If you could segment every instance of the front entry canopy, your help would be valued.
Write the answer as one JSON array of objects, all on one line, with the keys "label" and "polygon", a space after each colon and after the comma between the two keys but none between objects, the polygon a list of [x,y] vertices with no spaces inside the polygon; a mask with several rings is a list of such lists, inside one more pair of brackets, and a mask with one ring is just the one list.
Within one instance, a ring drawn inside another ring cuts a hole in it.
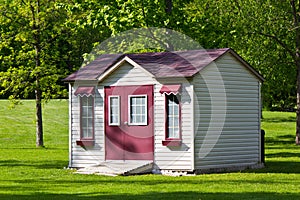
[{"label": "front entry canopy", "polygon": [[176,95],[180,93],[181,85],[182,84],[174,84],[170,85],[163,85],[161,89],[160,88],[160,93],[163,94],[164,94],[164,93],[168,95],[172,94]]}]

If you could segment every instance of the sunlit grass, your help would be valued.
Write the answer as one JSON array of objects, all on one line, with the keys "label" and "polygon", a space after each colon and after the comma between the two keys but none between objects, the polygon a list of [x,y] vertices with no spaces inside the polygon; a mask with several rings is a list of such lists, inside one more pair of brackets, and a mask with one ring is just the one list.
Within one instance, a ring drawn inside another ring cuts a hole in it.
[{"label": "sunlit grass", "polygon": [[46,148],[35,148],[35,130],[34,101],[26,101],[21,105],[11,110],[7,108],[9,102],[2,100],[0,105],[0,199],[62,199],[66,200],[73,199],[157,199],[257,199],[300,199],[299,187],[300,181],[300,148],[294,144],[295,126],[295,113],[264,112],[262,127],[266,132],[266,168],[258,170],[250,170],[242,172],[199,175],[198,176],[174,177],[155,175],[127,176],[110,177],[93,175],[84,175],[74,174],[72,170],[64,169],[68,164],[68,102],[64,100],[51,101],[43,106],[44,116],[45,144]]}]

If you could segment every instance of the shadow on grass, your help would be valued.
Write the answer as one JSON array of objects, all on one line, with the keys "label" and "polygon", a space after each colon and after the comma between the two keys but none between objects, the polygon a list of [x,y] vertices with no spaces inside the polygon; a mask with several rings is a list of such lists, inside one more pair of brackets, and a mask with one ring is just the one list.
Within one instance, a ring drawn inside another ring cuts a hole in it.
[{"label": "shadow on grass", "polygon": [[38,169],[62,169],[68,165],[68,162],[61,160],[50,160],[46,162],[46,161],[39,161],[34,162],[30,161],[30,163],[22,160],[23,161],[17,160],[12,159],[10,160],[0,160],[0,167],[32,167]]},{"label": "shadow on grass", "polygon": [[101,199],[121,200],[139,199],[155,200],[160,199],[188,199],[186,200],[195,199],[207,199],[205,200],[216,199],[228,200],[237,199],[273,199],[271,200],[278,199],[286,199],[284,200],[293,199],[300,199],[300,194],[291,194],[287,193],[283,194],[279,193],[263,192],[255,192],[233,193],[223,193],[225,192],[217,193],[204,193],[191,191],[183,192],[171,192],[165,193],[161,192],[154,192],[142,194],[117,194],[117,190],[115,194],[88,193],[76,194],[59,194],[43,193],[39,193],[28,195],[10,195],[0,194],[0,199],[11,199],[9,200],[30,199],[32,200],[37,199],[45,199],[43,200],[61,199],[67,200],[80,199],[84,200]]},{"label": "shadow on grass", "polygon": [[296,117],[290,116],[291,117],[286,118],[288,117],[279,117],[267,118],[263,118],[262,121],[263,122],[280,123],[285,122],[294,122],[296,121]]},{"label": "shadow on grass", "polygon": [[261,169],[257,169],[249,170],[244,171],[244,173],[273,173],[292,174],[300,174],[300,162],[278,161],[268,161],[265,163],[265,167]]},{"label": "shadow on grass", "polygon": [[278,157],[285,158],[289,158],[293,157],[297,158],[299,157],[299,153],[285,152],[280,152],[276,153],[270,153],[266,154],[266,157],[269,158],[280,158]]},{"label": "shadow on grass", "polygon": [[275,137],[270,137],[266,136],[265,139],[265,143],[268,145],[295,145],[295,136],[290,134],[286,134],[288,135],[283,135]]}]

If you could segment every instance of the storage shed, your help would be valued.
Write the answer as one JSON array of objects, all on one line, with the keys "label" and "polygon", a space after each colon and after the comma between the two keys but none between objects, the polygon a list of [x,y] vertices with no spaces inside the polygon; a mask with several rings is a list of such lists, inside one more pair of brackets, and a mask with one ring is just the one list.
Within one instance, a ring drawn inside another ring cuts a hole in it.
[{"label": "storage shed", "polygon": [[172,52],[145,53],[129,54],[106,54],[102,55],[86,66],[64,79],[69,85],[69,128],[70,132],[69,161],[69,168],[85,168],[86,172],[125,174],[131,173],[156,172],[169,173],[173,172],[190,173],[199,173],[247,168],[262,166],[261,160],[261,129],[260,125],[261,107],[260,88],[264,78],[256,71],[233,50],[228,48],[223,49],[178,51]]}]

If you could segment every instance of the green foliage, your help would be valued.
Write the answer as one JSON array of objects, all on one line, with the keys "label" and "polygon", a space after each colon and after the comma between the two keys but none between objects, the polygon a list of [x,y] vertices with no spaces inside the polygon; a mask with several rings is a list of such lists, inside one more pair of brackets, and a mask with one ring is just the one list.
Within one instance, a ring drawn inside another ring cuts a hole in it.
[{"label": "green foliage", "polygon": [[[35,75],[40,73],[44,77],[42,86],[44,98],[66,97],[66,92],[60,80],[80,67],[84,59],[91,60],[87,56],[95,47],[102,43],[101,47],[95,50],[99,53],[103,53],[104,46],[106,52],[136,52],[172,50],[181,45],[181,38],[171,40],[172,36],[163,38],[155,32],[151,32],[140,35],[128,35],[117,38],[112,37],[122,33],[126,34],[139,28],[165,28],[180,32],[185,35],[189,36],[205,48],[215,48],[230,47],[234,49],[264,76],[266,80],[262,89],[265,108],[277,107],[283,109],[294,107],[296,100],[296,69],[293,55],[296,51],[295,36],[298,29],[294,24],[290,1],[282,1],[224,0],[220,1],[198,0],[172,0],[172,9],[167,12],[166,1],[152,0],[123,0],[109,1],[83,0],[69,1],[65,0],[53,1],[49,0],[41,1],[41,8],[38,15],[40,32],[32,31],[33,24],[31,9],[37,0],[0,0],[0,69],[1,73],[0,88],[3,90],[1,94],[11,95],[11,98],[33,97]],[[40,34],[40,41],[42,49],[41,58],[41,66],[35,70],[35,55],[34,42],[36,34]],[[138,42],[134,44],[127,41],[131,38]],[[297,6],[300,2],[296,1]]]},{"label": "green foliage", "polygon": [[206,48],[226,47],[230,47],[234,49],[247,61],[263,75],[265,79],[262,90],[263,94],[264,106],[268,108],[277,107],[281,109],[293,108],[296,103],[296,76],[297,72],[293,56],[296,55],[295,31],[299,28],[294,27],[292,11],[289,1],[267,1],[239,0],[233,1],[227,0],[219,1],[195,0],[190,3],[186,10],[189,22],[191,26],[190,32],[192,33],[191,37],[195,39]]},{"label": "green foliage", "polygon": [[283,199],[290,200],[299,199],[298,185],[300,178],[299,146],[294,145],[294,127],[295,114],[280,112],[263,112],[264,117],[262,127],[266,132],[266,168],[258,170],[251,170],[243,172],[197,175],[199,176],[172,177],[157,175],[125,176],[111,177],[92,175],[83,175],[75,174],[73,170],[64,169],[68,164],[68,102],[64,100],[50,100],[44,107],[46,148],[37,150],[34,145],[35,136],[34,123],[34,101],[22,101],[22,105],[12,109],[7,108],[9,102],[5,100],[0,100],[0,169],[1,173],[0,180],[0,199],[66,199],[82,199],[86,200],[97,199],[165,199],[175,198],[180,199],[238,199],[262,199],[279,200]]},{"label": "green foliage", "polygon": [[[59,60],[59,49],[55,48],[54,41],[62,34],[61,19],[62,14],[56,7],[54,1],[43,1],[39,6],[36,1],[27,1],[15,0],[13,1],[6,1],[0,4],[0,14],[1,12],[0,22],[3,28],[0,33],[2,39],[0,47],[1,56],[0,59],[0,85],[2,88],[1,94],[9,93],[11,99],[15,99],[33,97],[36,86],[35,80],[37,76],[41,77],[41,85],[43,98],[47,99],[58,96],[64,97],[67,93],[59,83],[60,79],[65,76],[67,71],[57,66],[57,60]],[[37,56],[36,52],[38,46],[41,50]],[[35,63],[39,61],[38,65]]]}]

